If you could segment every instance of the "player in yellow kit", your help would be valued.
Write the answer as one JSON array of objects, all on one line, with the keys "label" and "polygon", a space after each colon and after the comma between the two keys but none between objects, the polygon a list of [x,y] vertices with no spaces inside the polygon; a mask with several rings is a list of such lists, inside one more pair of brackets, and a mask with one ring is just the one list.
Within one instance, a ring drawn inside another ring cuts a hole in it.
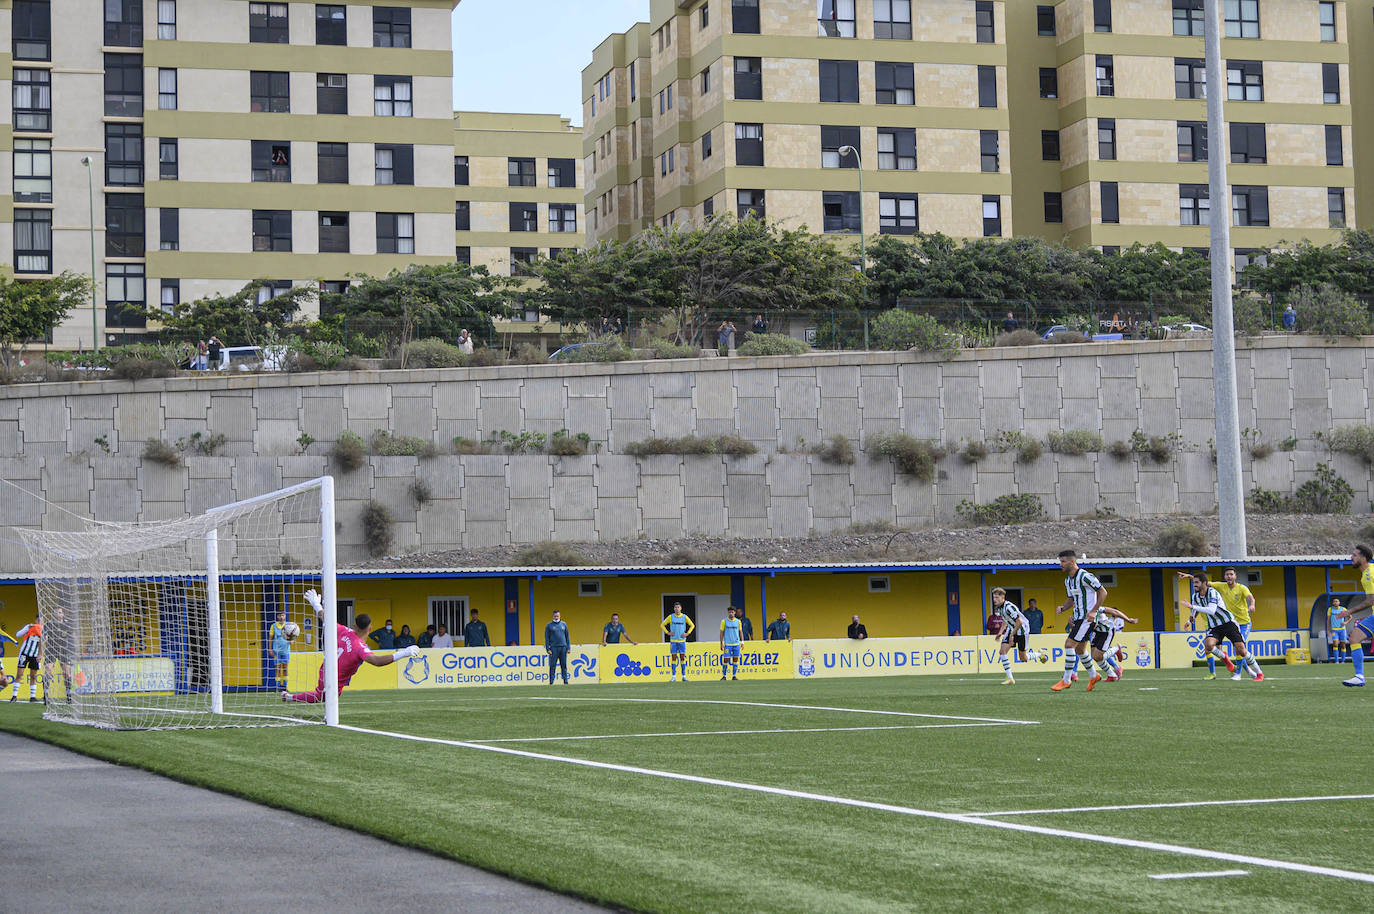
[{"label": "player in yellow kit", "polygon": [[1351,659],[1354,666],[1354,676],[1341,684],[1358,688],[1365,685],[1363,642],[1374,635],[1374,566],[1370,566],[1374,555],[1369,546],[1361,544],[1356,546],[1352,556],[1352,562],[1358,574],[1363,596],[1338,615],[1346,624],[1346,630],[1351,647]]},{"label": "player in yellow kit", "polygon": [[[1235,568],[1225,568],[1223,575],[1223,581],[1214,585],[1221,597],[1224,605],[1233,615],[1244,639],[1247,643],[1252,624],[1251,615],[1255,606],[1254,597],[1246,585],[1237,583],[1237,572]],[[1242,664],[1232,676],[1232,680],[1241,680],[1243,676],[1242,670],[1249,669]]]}]

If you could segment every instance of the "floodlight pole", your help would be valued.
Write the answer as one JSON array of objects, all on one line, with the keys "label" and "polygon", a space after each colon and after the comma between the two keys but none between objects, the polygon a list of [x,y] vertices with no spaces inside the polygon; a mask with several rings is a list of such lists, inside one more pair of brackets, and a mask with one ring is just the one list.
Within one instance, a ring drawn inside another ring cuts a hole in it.
[{"label": "floodlight pole", "polygon": [[1215,436],[1217,455],[1217,488],[1220,534],[1220,557],[1227,561],[1244,561],[1247,551],[1243,483],[1241,467],[1232,294],[1230,240],[1231,199],[1227,175],[1229,140],[1222,106],[1227,88],[1220,49],[1221,0],[1204,0],[1204,40],[1206,65],[1209,183],[1209,216],[1213,343],[1213,371],[1215,406]]},{"label": "floodlight pole", "polygon": [[[860,198],[859,215],[861,262],[860,270],[862,275],[866,276],[866,240],[864,228],[864,215],[863,170],[862,158],[858,149],[851,145],[844,145],[837,150],[837,154],[842,157],[849,153],[853,154],[857,163],[859,191]],[[863,322],[864,328],[864,347],[866,351],[869,346],[869,332],[867,316],[865,313]]]},{"label": "floodlight pole", "polygon": [[88,170],[88,186],[89,232],[91,263],[91,296],[93,337],[92,342],[92,351],[99,350],[99,333],[97,309],[97,288],[93,196],[93,168],[91,156],[84,156],[80,161]]}]

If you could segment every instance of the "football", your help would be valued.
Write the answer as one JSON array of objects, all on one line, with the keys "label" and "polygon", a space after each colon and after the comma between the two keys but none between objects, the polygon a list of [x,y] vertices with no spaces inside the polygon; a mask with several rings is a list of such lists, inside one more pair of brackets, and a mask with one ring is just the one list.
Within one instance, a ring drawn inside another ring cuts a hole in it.
[{"label": "football", "polygon": [[295,640],[298,636],[300,632],[300,628],[296,623],[288,621],[282,627],[282,634],[289,640]]},{"label": "football", "polygon": [[1044,664],[1048,662],[1050,658],[1049,651],[1041,651],[1038,656],[1038,659],[1041,664]]}]

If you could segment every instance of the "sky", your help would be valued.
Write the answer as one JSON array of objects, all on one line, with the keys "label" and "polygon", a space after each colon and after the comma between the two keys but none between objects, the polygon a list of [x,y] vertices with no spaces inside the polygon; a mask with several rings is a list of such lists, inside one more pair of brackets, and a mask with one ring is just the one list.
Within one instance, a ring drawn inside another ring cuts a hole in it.
[{"label": "sky", "polygon": [[648,19],[649,0],[461,0],[452,17],[454,57],[454,107],[458,110],[561,114],[581,126],[581,70],[590,63],[593,50],[611,33],[625,30],[636,22]]}]

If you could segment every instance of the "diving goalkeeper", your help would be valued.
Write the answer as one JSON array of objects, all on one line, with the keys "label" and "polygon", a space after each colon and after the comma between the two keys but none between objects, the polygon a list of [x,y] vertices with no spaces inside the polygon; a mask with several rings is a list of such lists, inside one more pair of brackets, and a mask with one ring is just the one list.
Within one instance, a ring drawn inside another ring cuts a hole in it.
[{"label": "diving goalkeeper", "polygon": [[[341,624],[336,624],[336,648],[338,656],[338,688],[339,694],[364,662],[377,667],[389,665],[396,661],[419,655],[419,647],[410,646],[386,655],[373,654],[366,646],[366,638],[371,630],[371,618],[366,614],[358,614],[353,629]],[[325,673],[322,665],[316,689],[312,692],[293,693],[283,690],[280,697],[286,702],[318,703],[323,700],[325,687],[324,680]],[[307,590],[303,596],[316,611],[322,634],[325,624],[325,614],[318,595],[314,590]]]}]

